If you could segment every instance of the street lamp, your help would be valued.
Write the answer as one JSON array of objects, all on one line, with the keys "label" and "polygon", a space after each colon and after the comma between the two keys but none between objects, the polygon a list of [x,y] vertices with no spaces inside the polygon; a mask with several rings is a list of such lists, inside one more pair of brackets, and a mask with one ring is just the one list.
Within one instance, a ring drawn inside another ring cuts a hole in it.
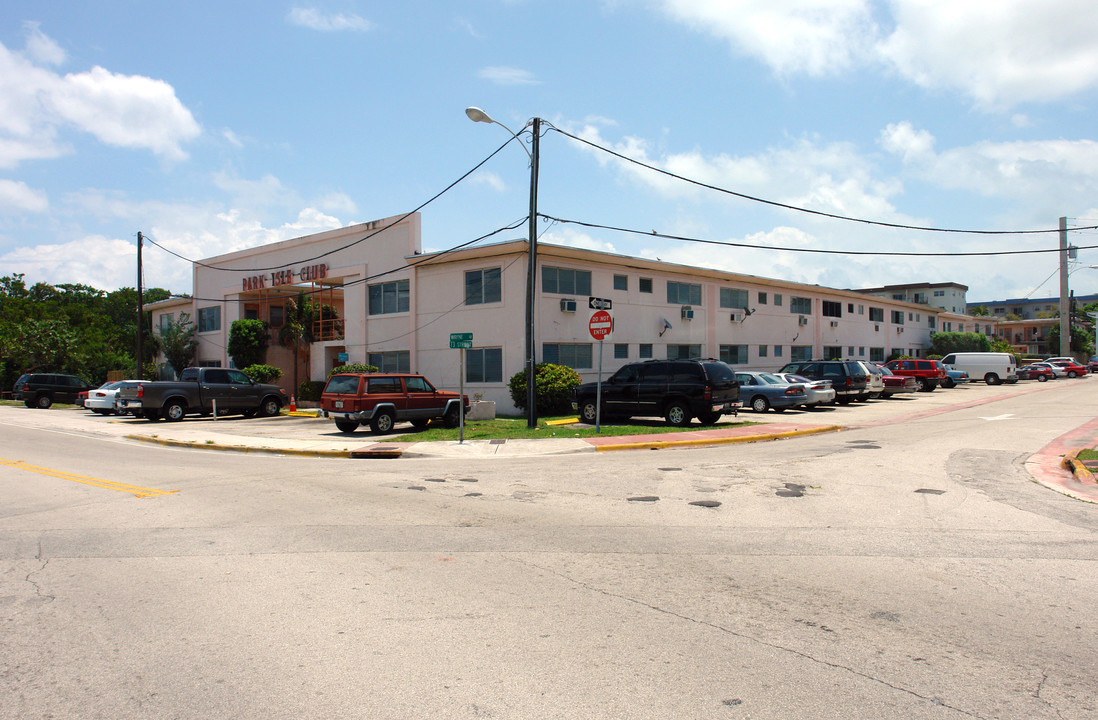
[{"label": "street lamp", "polygon": [[530,159],[531,174],[530,179],[528,255],[528,268],[525,319],[525,354],[527,389],[527,414],[528,428],[533,429],[537,427],[536,395],[536,374],[534,324],[534,312],[536,288],[537,238],[537,192],[541,118],[533,117],[528,125],[532,125],[532,139],[531,150],[527,150],[517,135],[506,126],[492,118],[480,108],[470,106],[464,111],[471,121],[499,125],[509,132],[520,144]]}]

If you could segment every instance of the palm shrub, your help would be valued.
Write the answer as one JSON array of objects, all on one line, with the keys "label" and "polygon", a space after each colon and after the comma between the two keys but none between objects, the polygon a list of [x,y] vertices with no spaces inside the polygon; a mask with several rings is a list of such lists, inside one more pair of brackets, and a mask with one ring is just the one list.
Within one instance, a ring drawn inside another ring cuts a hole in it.
[{"label": "palm shrub", "polygon": [[246,374],[250,379],[259,384],[268,384],[279,378],[283,375],[283,371],[279,368],[263,364],[254,364],[242,369],[242,372]]},{"label": "palm shrub", "polygon": [[[539,415],[554,415],[571,413],[574,390],[582,381],[579,375],[572,367],[550,363],[540,363],[535,365],[535,398],[536,410]],[[520,409],[527,410],[527,372],[526,368],[509,378],[509,388],[513,403]]]}]

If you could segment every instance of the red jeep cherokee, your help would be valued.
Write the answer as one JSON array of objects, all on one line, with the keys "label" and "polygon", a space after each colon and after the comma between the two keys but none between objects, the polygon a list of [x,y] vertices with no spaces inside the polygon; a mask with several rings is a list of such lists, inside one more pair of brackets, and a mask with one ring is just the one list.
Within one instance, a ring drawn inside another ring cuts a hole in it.
[{"label": "red jeep cherokee", "polygon": [[893,373],[898,375],[914,377],[919,385],[919,390],[923,392],[931,392],[948,377],[943,365],[933,360],[907,358],[894,360],[885,364]]},{"label": "red jeep cherokee", "polygon": [[395,423],[409,420],[416,429],[425,428],[432,419],[440,419],[446,427],[455,427],[460,423],[461,414],[469,411],[469,401],[467,395],[460,398],[457,393],[438,390],[422,375],[403,373],[342,373],[331,376],[326,385],[321,398],[324,417],[333,417],[340,432],[351,433],[361,424],[368,423],[374,433],[383,434],[391,431]]}]

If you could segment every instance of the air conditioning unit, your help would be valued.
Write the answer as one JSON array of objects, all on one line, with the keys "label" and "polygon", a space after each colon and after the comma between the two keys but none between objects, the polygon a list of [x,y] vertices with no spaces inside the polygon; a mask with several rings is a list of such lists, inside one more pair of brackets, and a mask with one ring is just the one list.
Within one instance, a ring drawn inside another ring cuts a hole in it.
[{"label": "air conditioning unit", "polygon": [[904,328],[900,327],[897,327],[896,330],[897,330],[897,334],[903,333],[904,332]]},{"label": "air conditioning unit", "polygon": [[806,326],[808,323],[808,318],[804,316],[800,316],[799,319],[799,325],[802,326]]},{"label": "air conditioning unit", "polygon": [[732,311],[731,314],[731,322],[741,322],[744,320],[744,316],[743,312],[737,311]]},{"label": "air conditioning unit", "polygon": [[880,330],[879,324],[874,326],[875,332],[879,332]]},{"label": "air conditioning unit", "polygon": [[683,306],[681,310],[681,318],[687,320],[692,320],[694,316],[694,311],[692,307],[688,306]]},{"label": "air conditioning unit", "polygon": [[831,320],[830,325],[832,328],[837,328],[839,324],[838,321],[832,321]]},{"label": "air conditioning unit", "polygon": [[575,313],[577,310],[577,304],[576,300],[572,299],[560,299],[560,307],[562,312],[566,312]]}]

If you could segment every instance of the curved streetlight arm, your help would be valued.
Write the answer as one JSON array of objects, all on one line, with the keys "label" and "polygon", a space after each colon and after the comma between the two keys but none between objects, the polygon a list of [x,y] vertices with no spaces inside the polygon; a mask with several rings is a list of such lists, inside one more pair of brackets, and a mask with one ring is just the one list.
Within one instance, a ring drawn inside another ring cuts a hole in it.
[{"label": "curved streetlight arm", "polygon": [[515,138],[531,160],[533,159],[531,154],[517,134],[501,122],[495,120],[485,112],[479,108],[474,106],[466,107],[465,113],[471,121],[498,125],[506,130]]}]

